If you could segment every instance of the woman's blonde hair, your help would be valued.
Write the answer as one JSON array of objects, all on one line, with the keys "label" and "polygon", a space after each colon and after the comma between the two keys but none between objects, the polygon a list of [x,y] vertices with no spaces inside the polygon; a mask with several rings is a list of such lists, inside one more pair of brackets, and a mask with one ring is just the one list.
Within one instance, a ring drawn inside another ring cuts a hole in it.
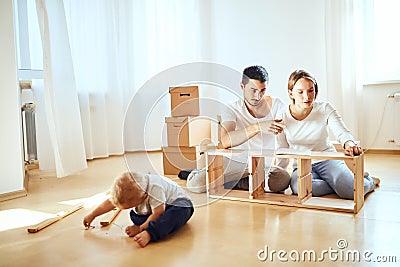
[{"label": "woman's blonde hair", "polygon": [[110,193],[110,199],[113,204],[117,207],[123,207],[131,203],[137,202],[143,200],[143,195],[144,197],[145,192],[140,186],[137,181],[137,179],[143,180],[143,175],[139,173],[133,172],[124,172],[116,177],[111,188]]}]

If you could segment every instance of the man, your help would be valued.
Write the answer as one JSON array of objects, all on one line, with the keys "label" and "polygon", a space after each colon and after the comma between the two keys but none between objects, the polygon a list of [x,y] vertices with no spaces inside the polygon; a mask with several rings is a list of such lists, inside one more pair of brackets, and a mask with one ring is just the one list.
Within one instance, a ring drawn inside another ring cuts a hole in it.
[{"label": "man", "polygon": [[[266,94],[269,80],[268,73],[264,67],[255,65],[244,69],[240,86],[243,91],[243,98],[231,103],[222,114],[221,144],[225,148],[231,148],[249,150],[275,149],[275,135],[283,131],[284,126],[277,117],[279,117],[282,110],[286,105],[278,98],[272,97]],[[239,155],[233,155],[224,159],[224,182],[226,188],[248,189],[248,158],[246,153]],[[286,170],[279,167],[271,167],[272,159],[266,158],[265,168],[267,183],[266,190],[275,192],[284,191],[288,186],[290,181],[290,177]]]}]

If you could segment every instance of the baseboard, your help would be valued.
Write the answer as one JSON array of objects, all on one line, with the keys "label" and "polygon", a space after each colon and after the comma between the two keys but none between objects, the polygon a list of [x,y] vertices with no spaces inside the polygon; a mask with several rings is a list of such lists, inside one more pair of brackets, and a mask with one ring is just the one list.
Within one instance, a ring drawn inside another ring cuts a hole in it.
[{"label": "baseboard", "polygon": [[365,152],[365,154],[383,154],[396,155],[400,155],[400,150],[393,150],[377,149],[366,149]]},{"label": "baseboard", "polygon": [[11,192],[0,194],[0,202],[9,200],[21,197],[26,197],[28,194],[27,187],[28,189],[29,177],[27,165],[25,165],[24,172],[23,189]]},{"label": "baseboard", "polygon": [[25,189],[21,189],[23,190],[20,190],[12,192],[1,194],[0,195],[0,202],[9,200],[21,197],[23,197],[27,196],[27,191]]},{"label": "baseboard", "polygon": [[162,149],[155,149],[153,150],[138,150],[126,151],[123,153],[161,153],[162,151]]}]

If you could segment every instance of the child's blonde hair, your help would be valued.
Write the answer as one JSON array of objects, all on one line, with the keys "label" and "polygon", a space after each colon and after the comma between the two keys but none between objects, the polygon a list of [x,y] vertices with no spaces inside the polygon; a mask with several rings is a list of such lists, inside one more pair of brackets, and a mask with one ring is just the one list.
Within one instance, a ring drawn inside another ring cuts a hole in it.
[{"label": "child's blonde hair", "polygon": [[143,180],[144,176],[139,173],[133,172],[125,172],[116,177],[111,188],[110,193],[111,197],[110,198],[111,202],[117,207],[123,207],[127,204],[129,204],[133,202],[137,202],[143,199],[145,192],[138,183],[138,179]]}]

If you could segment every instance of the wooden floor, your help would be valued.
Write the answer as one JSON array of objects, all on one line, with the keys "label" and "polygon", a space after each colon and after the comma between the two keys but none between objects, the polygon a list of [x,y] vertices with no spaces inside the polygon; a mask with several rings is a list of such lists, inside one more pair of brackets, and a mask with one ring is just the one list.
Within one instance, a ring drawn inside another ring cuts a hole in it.
[{"label": "wooden floor", "polygon": [[[124,210],[111,226],[101,228],[99,224],[100,218],[95,220],[95,229],[85,230],[81,222],[84,215],[105,197],[103,193],[107,190],[115,176],[128,168],[135,168],[141,171],[150,172],[161,171],[162,159],[160,153],[154,152],[147,155],[143,153],[131,153],[125,157],[119,156],[89,161],[89,168],[81,173],[60,179],[55,178],[53,173],[35,171],[31,171],[28,196],[8,201],[0,202],[0,266],[183,266],[274,266],[278,265],[291,266],[344,266],[399,266],[400,258],[400,155],[366,155],[365,169],[382,179],[381,187],[368,195],[364,206],[358,214],[341,213],[226,200],[209,200],[202,194],[193,195],[196,206],[194,215],[186,226],[167,239],[141,248],[130,238],[124,235],[124,227],[130,224],[128,210]],[[26,231],[28,225],[36,223],[52,214],[65,210],[82,200],[86,207],[37,233],[31,234]],[[381,260],[391,261],[392,263],[377,263]],[[180,183],[184,182],[173,176],[169,176]]]}]

